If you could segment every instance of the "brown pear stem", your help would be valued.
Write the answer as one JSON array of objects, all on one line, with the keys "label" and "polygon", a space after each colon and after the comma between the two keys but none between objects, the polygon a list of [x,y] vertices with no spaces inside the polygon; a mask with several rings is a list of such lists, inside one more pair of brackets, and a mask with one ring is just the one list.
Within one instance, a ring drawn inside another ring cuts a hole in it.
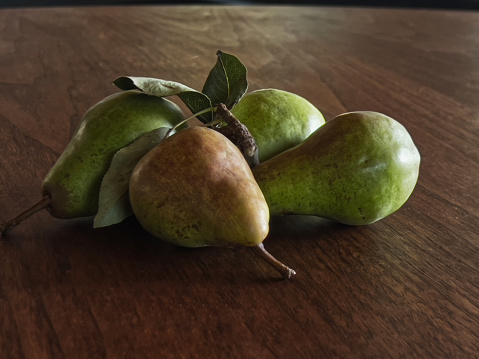
[{"label": "brown pear stem", "polygon": [[262,243],[257,246],[252,248],[256,250],[264,259],[280,273],[284,279],[289,279],[297,273],[295,271],[284,264],[271,255],[264,247],[263,243]]},{"label": "brown pear stem", "polygon": [[216,114],[215,116],[220,118],[228,125],[214,128],[217,131],[221,133],[239,148],[251,168],[259,164],[258,155],[258,148],[254,138],[249,131],[247,127],[238,120],[224,104],[220,104],[216,109]]},{"label": "brown pear stem", "polygon": [[41,199],[41,200],[25,211],[21,213],[14,218],[0,225],[0,232],[2,237],[7,235],[10,230],[11,230],[23,221],[37,212],[46,208],[50,205],[51,201],[51,197],[47,195]]}]

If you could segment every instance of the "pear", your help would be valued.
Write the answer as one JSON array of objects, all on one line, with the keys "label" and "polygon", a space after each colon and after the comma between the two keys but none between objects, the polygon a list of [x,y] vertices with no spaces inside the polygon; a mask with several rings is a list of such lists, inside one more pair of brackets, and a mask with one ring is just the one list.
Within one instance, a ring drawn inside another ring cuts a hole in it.
[{"label": "pear", "polygon": [[169,100],[135,91],[126,91],[113,94],[105,98],[90,108],[84,115],[74,135],[64,151],[46,176],[42,184],[43,199],[31,208],[14,219],[0,226],[3,235],[28,216],[43,208],[47,208],[54,217],[61,218],[71,218],[95,215],[98,209],[99,192],[103,176],[107,171],[114,155],[117,151],[142,135],[159,127],[172,127],[184,119],[183,114],[179,106]]},{"label": "pear", "polygon": [[[229,247],[251,247],[260,249],[263,255],[266,253],[262,244],[269,231],[269,210],[264,197],[254,178],[250,168],[239,149],[222,134],[212,129],[197,126],[182,130],[168,138],[148,152],[136,165],[130,178],[129,191],[130,201],[134,214],[143,228],[156,237],[182,247],[224,246]],[[290,277],[295,272],[281,264],[277,269],[286,277]]]},{"label": "pear", "polygon": [[385,115],[375,112],[353,112],[340,115],[327,122],[301,144],[255,167],[253,173],[267,201],[272,215],[292,214],[313,215],[330,219],[349,225],[360,225],[372,223],[391,214],[400,208],[408,199],[412,193],[418,180],[420,160],[420,155],[410,135],[402,124]]},{"label": "pear", "polygon": [[325,122],[323,115],[316,107],[304,98],[298,95],[285,91],[277,89],[261,89],[246,94],[231,110],[232,114],[242,123],[247,127],[254,138],[258,147],[259,162],[262,162],[300,143]]}]

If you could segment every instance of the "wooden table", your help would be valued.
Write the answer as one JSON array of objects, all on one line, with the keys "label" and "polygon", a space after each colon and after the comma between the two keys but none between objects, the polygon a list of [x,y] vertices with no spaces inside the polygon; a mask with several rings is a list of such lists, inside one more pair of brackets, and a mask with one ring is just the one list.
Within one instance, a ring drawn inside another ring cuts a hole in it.
[{"label": "wooden table", "polygon": [[249,90],[272,87],[300,94],[319,107],[327,119],[350,110],[375,110],[389,115],[406,126],[422,154],[421,176],[414,194],[402,209],[381,221],[368,226],[350,227],[306,217],[273,218],[266,244],[270,252],[298,271],[292,281],[281,281],[277,273],[251,251],[216,248],[182,249],[159,241],[146,234],[133,219],[112,227],[92,230],[92,218],[59,220],[42,211],[13,230],[7,240],[0,243],[0,358],[458,358],[471,358],[479,356],[479,12],[302,7],[156,7],[120,7],[5,9],[0,11],[0,222],[6,221],[39,199],[42,179],[68,142],[84,112],[102,98],[118,90],[110,82],[122,75],[145,76],[177,81],[199,90],[216,59],[217,49],[237,55],[249,69]]}]

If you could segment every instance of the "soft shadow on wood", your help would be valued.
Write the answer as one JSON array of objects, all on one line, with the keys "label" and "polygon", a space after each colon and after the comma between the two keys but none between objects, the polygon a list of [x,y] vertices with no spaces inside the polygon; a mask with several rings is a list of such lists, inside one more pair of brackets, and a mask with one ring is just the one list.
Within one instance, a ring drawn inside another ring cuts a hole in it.
[{"label": "soft shadow on wood", "polygon": [[[193,285],[218,286],[261,285],[283,281],[280,274],[253,251],[243,248],[184,248],[175,246],[155,238],[142,229],[135,219],[131,218],[117,225],[104,228],[92,229],[92,218],[69,220],[48,219],[49,227],[40,224],[41,218],[37,218],[28,225],[11,233],[9,241],[1,244],[1,252],[25,253],[17,263],[30,273],[31,281],[30,285],[44,287],[63,285],[101,290],[101,286],[150,285],[162,286],[169,285],[188,286]],[[297,263],[308,261],[304,256],[303,244],[310,243],[308,247],[317,248],[325,245],[340,246],[357,233],[354,228],[312,216],[283,216],[271,218],[270,233],[264,245],[277,259],[294,268]],[[363,237],[359,244],[368,251],[375,245]],[[36,255],[28,258],[29,253]]]},{"label": "soft shadow on wood", "polygon": [[348,230],[350,227],[337,222],[314,216],[298,215],[286,215],[282,216],[273,216],[270,221],[270,236],[276,238],[286,238],[293,237],[297,240],[320,240],[328,237],[328,234],[332,231],[338,232]]}]

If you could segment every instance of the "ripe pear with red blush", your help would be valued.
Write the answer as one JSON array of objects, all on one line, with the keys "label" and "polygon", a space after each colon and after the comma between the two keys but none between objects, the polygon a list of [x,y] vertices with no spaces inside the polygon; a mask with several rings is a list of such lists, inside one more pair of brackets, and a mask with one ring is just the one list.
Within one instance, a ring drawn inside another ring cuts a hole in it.
[{"label": "ripe pear with red blush", "polygon": [[[169,137],[151,150],[138,162],[131,175],[129,189],[130,202],[134,213],[142,227],[154,236],[179,246],[188,247],[220,246],[229,247],[250,247],[259,249],[262,254],[266,253],[262,243],[269,233],[269,209],[264,197],[254,178],[250,168],[239,149],[227,137],[212,129],[197,126],[184,129]],[[294,274],[292,270],[281,264],[276,267],[287,279]]]}]

